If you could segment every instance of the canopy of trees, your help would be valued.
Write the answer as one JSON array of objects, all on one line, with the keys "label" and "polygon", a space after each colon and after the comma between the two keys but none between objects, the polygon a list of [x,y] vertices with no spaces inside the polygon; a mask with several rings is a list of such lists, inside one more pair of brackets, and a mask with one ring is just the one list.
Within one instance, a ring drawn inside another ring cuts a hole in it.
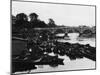
[{"label": "canopy of trees", "polygon": [[[55,27],[56,25],[53,19],[49,19],[49,23],[47,24],[45,22],[38,19],[38,15],[36,13],[30,13],[28,17],[25,13],[20,13],[15,16],[12,15],[12,30],[13,32],[16,32],[16,31],[19,32],[24,30],[28,30],[33,28],[46,28],[46,27]],[[29,17],[29,18],[28,18]]]}]

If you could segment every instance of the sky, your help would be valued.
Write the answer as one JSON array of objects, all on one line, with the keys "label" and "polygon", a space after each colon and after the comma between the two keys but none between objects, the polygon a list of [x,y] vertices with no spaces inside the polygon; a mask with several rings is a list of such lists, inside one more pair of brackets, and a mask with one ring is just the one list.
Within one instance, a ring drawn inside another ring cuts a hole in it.
[{"label": "sky", "polygon": [[39,15],[39,19],[43,21],[45,21],[45,23],[48,23],[48,19],[51,18],[54,20],[57,25],[73,26],[85,25],[88,26],[95,26],[95,7],[91,6],[86,6],[72,5],[54,4],[43,3],[29,2],[24,2],[12,1],[12,15],[16,16],[16,14],[20,13],[24,13],[28,15],[31,13],[37,13]]}]

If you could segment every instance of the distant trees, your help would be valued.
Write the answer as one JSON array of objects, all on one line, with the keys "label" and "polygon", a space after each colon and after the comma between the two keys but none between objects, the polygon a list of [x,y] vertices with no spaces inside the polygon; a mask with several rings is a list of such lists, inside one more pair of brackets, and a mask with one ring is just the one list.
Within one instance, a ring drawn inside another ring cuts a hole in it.
[{"label": "distant trees", "polygon": [[16,19],[19,20],[27,21],[28,19],[27,15],[24,13],[20,13],[16,15]]},{"label": "distant trees", "polygon": [[17,13],[16,18],[15,27],[19,29],[27,28],[29,25],[28,18],[26,14],[22,13],[18,14]]},{"label": "distant trees", "polygon": [[[12,33],[23,33],[23,31],[26,35],[26,31],[27,32],[32,29],[33,31],[33,28],[51,28],[49,27],[55,28],[53,27],[59,28],[54,32],[57,33],[72,33],[76,32],[82,34],[91,35],[95,36],[96,32],[96,26],[91,27],[84,25],[79,26],[77,27],[63,26],[58,26],[56,25],[54,20],[51,18],[48,19],[49,21],[47,25],[43,20],[42,22],[39,18],[38,20],[39,15],[35,13],[30,13],[29,16],[24,13],[20,13],[15,16],[13,15],[11,16],[12,18]],[[64,30],[61,29],[64,28]],[[80,36],[82,36],[81,34]],[[60,29],[62,30],[59,30]]]},{"label": "distant trees", "polygon": [[16,30],[15,26],[16,18],[13,14],[11,17],[12,19],[11,23],[12,21],[12,32],[15,33],[16,32],[15,28]]},{"label": "distant trees", "polygon": [[[28,16],[24,13],[20,13],[16,15],[17,16],[12,15],[12,24],[13,32],[17,32],[15,31],[19,32],[21,30],[26,29],[26,30],[34,28],[40,28],[51,27],[55,27],[56,25],[53,19],[51,19],[50,17],[49,22],[47,25],[45,22],[38,19],[38,14],[34,13],[30,13],[29,15],[29,19]],[[30,21],[29,22],[29,20],[30,20]]]},{"label": "distant trees", "polygon": [[80,33],[79,37],[84,37],[89,38],[93,36],[92,31],[89,29],[84,30],[82,33]]},{"label": "distant trees", "polygon": [[80,34],[79,37],[87,37],[88,38],[93,37],[93,39],[96,35],[96,26],[91,27],[87,26],[79,26],[79,28],[80,32],[79,30]]},{"label": "distant trees", "polygon": [[33,21],[37,20],[38,19],[38,15],[35,13],[30,13],[29,18],[30,16],[30,22]]},{"label": "distant trees", "polygon": [[13,14],[11,17],[12,17],[12,25],[15,24],[16,18]]},{"label": "distant trees", "polygon": [[38,27],[42,28],[47,27],[47,26],[44,21],[40,21],[38,18],[38,15],[36,13],[32,13],[28,16],[30,17],[30,22],[31,28],[35,28]]},{"label": "distant trees", "polygon": [[56,27],[55,21],[53,19],[49,18],[49,21],[48,26],[51,27]]},{"label": "distant trees", "polygon": [[92,31],[95,35],[96,33],[96,26],[93,26],[92,29]]}]

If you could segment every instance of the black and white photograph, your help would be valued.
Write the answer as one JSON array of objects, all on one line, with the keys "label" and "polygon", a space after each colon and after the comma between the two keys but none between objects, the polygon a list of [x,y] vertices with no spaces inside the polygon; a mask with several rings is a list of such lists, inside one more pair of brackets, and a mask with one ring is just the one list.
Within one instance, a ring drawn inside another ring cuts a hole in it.
[{"label": "black and white photograph", "polygon": [[96,6],[94,5],[88,5],[60,3],[47,2],[31,1],[17,1],[12,0],[11,3],[11,73],[14,74],[29,74],[49,72],[61,72],[65,71],[65,72],[69,71],[82,70],[95,70],[96,68]]}]

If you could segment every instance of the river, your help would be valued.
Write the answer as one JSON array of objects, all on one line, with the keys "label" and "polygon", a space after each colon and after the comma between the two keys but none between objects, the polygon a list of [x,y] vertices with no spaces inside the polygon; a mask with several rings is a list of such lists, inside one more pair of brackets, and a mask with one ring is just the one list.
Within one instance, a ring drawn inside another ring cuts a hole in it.
[{"label": "river", "polygon": [[[70,70],[75,70],[90,69],[95,69],[95,61],[93,61],[84,57],[85,58],[73,60],[68,59],[70,58],[66,56],[59,56],[59,58],[64,58],[64,65],[60,65],[56,67],[51,67],[48,65],[37,65],[38,68],[34,70],[31,70],[31,73],[38,72],[45,72],[56,71],[60,71],[67,70],[65,71]],[[95,38],[81,38],[77,37],[80,35],[77,33],[72,33],[68,34],[69,37],[64,38],[66,39],[60,39],[57,41],[61,42],[65,42],[76,43],[85,44],[89,44],[94,47],[95,47]],[[59,33],[59,36],[63,36],[63,34],[60,35]],[[52,52],[50,55],[54,55]],[[27,71],[26,71],[22,73],[27,73]],[[16,72],[19,73],[21,72]]]}]

